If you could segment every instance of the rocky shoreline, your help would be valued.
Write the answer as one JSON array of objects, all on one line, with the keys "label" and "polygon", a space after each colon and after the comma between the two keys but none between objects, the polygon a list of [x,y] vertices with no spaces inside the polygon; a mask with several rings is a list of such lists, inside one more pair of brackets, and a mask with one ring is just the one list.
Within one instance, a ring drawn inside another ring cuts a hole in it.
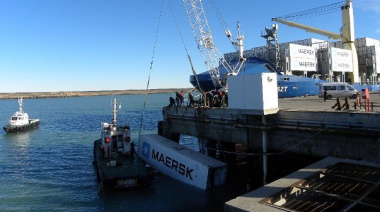
[{"label": "rocky shoreline", "polygon": [[143,94],[166,93],[170,93],[183,90],[188,91],[192,88],[172,88],[170,89],[160,89],[138,90],[119,90],[97,91],[70,91],[48,92],[27,92],[5,93],[0,93],[0,99],[16,99],[21,97],[25,99],[48,98],[52,98],[75,97],[94,96],[117,95],[126,95]]}]

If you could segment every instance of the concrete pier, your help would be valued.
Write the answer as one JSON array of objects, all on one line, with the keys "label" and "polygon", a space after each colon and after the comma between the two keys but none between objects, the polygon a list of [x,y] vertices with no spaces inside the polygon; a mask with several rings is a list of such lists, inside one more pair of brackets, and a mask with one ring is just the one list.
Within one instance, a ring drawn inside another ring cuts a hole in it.
[{"label": "concrete pier", "polygon": [[337,110],[330,108],[335,104],[335,100],[329,100],[325,102],[319,97],[304,97],[279,100],[280,111],[276,114],[266,116],[266,123],[262,123],[262,114],[249,110],[214,108],[165,107],[163,111],[162,135],[169,138],[178,139],[180,134],[189,135],[216,141],[221,144],[227,143],[242,144],[255,149],[262,149],[262,131],[267,132],[267,148],[273,151],[280,152],[286,151],[320,157],[326,157],[330,156],[342,158],[380,162],[380,96],[372,93],[371,100],[374,104],[374,112],[364,112],[362,108],[353,109],[355,100],[349,100],[350,110]]},{"label": "concrete pier", "polygon": [[[326,101],[316,96],[279,99],[279,111],[275,114],[264,116],[259,112],[251,110],[228,109],[224,108],[184,107],[163,107],[163,121],[159,123],[159,134],[178,142],[181,134],[198,137],[202,141],[207,141],[207,148],[210,156],[214,156],[221,152],[227,152],[232,161],[236,160],[239,146],[244,146],[256,153],[255,161],[248,160],[249,165],[244,169],[249,173],[253,167],[256,173],[263,173],[263,184],[271,183],[263,187],[227,202],[224,207],[224,211],[272,211],[291,210],[288,205],[280,201],[288,201],[303,202],[302,197],[312,198],[316,191],[312,191],[298,195],[299,191],[305,191],[300,188],[291,186],[298,181],[303,182],[304,177],[316,176],[328,166],[341,162],[351,164],[360,163],[366,166],[374,164],[375,168],[380,166],[380,97],[378,93],[374,93],[370,96],[372,104],[370,106],[371,112],[366,112],[364,107],[353,107],[358,102],[352,99],[348,100],[349,108],[345,110],[337,110],[331,107],[336,103],[335,99]],[[266,156],[281,155],[285,153],[293,153],[324,158],[321,162],[317,163],[274,182],[266,181]],[[367,190],[372,192],[368,198],[364,193],[362,199],[371,199],[373,195],[378,195],[377,183]],[[356,205],[357,201],[346,200],[342,207],[362,207],[362,203]],[[290,198],[275,202],[278,198],[275,193],[281,192]],[[246,185],[249,187],[249,177]],[[318,201],[324,201],[322,196]],[[371,207],[380,207],[371,205]],[[277,206],[281,203],[281,207]]]}]

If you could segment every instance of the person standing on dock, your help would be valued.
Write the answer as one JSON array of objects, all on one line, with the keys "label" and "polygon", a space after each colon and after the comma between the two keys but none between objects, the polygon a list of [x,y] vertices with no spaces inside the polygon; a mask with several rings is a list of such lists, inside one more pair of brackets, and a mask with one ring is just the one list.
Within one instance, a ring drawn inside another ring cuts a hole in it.
[{"label": "person standing on dock", "polygon": [[180,106],[183,107],[184,105],[184,94],[183,89],[180,94]]},{"label": "person standing on dock", "polygon": [[175,95],[176,95],[176,100],[175,98],[176,104],[176,106],[179,106],[180,99],[180,95],[178,91],[177,91]]},{"label": "person standing on dock", "polygon": [[194,107],[194,98],[191,92],[188,93],[189,103],[189,107]]},{"label": "person standing on dock", "polygon": [[207,92],[206,96],[206,100],[208,104],[208,105],[211,109],[213,106],[213,97],[214,99],[212,92],[213,91],[208,91],[210,92]]},{"label": "person standing on dock", "polygon": [[223,91],[219,89],[217,90],[218,102],[218,107],[222,107],[222,105]]},{"label": "person standing on dock", "polygon": [[176,106],[175,105],[175,101],[173,97],[169,97],[169,103],[168,107]]}]

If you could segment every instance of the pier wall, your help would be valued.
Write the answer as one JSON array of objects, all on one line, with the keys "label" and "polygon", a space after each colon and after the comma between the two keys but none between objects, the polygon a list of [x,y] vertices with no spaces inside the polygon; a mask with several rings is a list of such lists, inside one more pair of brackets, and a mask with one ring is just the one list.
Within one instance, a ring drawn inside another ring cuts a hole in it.
[{"label": "pier wall", "polygon": [[267,131],[267,146],[271,151],[280,152],[286,151],[313,156],[326,157],[331,156],[352,159],[361,159],[380,162],[380,113],[375,113],[320,111],[280,110],[277,114],[265,116],[266,124],[263,124],[263,116],[257,112],[248,110],[213,108],[164,107],[163,110],[162,135],[169,138],[178,137],[179,133],[217,141],[221,143],[243,144],[251,148],[258,149],[262,148],[262,131]]}]

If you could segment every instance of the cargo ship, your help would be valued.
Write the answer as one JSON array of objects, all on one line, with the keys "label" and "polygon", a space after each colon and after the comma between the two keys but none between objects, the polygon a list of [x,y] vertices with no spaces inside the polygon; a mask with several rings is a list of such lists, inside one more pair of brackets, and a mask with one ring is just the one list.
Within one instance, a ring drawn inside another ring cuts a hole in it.
[{"label": "cargo ship", "polygon": [[[208,71],[197,75],[198,83],[194,75],[189,76],[191,84],[207,92],[225,86],[227,74],[237,74],[241,75],[273,72],[277,72],[278,98],[318,95],[319,84],[327,82],[347,82],[359,91],[366,88],[370,91],[380,91],[380,69],[378,65],[379,61],[380,42],[374,39],[362,38],[355,39],[354,32],[354,22],[352,2],[348,0],[325,6],[336,9],[340,8],[343,22],[340,30],[340,34],[294,22],[290,20],[294,15],[301,16],[307,16],[308,12],[303,11],[286,15],[276,18],[272,18],[272,21],[324,36],[339,41],[333,42],[311,38],[302,40],[283,43],[279,43],[277,34],[278,24],[273,24],[271,28],[265,27],[265,33],[261,32],[261,37],[266,38],[266,46],[252,48],[244,51],[243,44],[244,37],[239,33],[239,24],[237,40],[231,40],[239,51],[224,54],[224,57],[215,57],[209,52],[216,52],[209,29],[201,25],[197,27],[203,30],[194,32],[195,35],[201,34],[203,36],[196,36],[197,45],[201,47],[202,57],[211,59],[205,61]],[[232,37],[228,29],[226,33],[228,37]],[[204,23],[208,20],[202,15]],[[198,7],[202,7],[200,0]]]},{"label": "cargo ship", "polygon": [[148,165],[135,154],[134,143],[131,139],[130,134],[130,127],[126,125],[120,126],[117,123],[116,115],[118,111],[116,98],[113,101],[113,118],[112,123],[101,122],[101,138],[94,141],[94,147],[93,151],[94,161],[93,163],[96,169],[99,183],[99,190],[109,191],[112,190],[125,190],[135,188],[142,188],[151,186],[152,175],[152,171]]},{"label": "cargo ship", "polygon": [[[328,81],[312,78],[293,75],[284,75],[279,71],[275,69],[273,64],[269,61],[261,58],[255,57],[248,57],[242,69],[239,73],[239,75],[243,75],[265,73],[277,73],[277,80],[278,98],[287,98],[292,97],[318,95],[319,93],[319,87],[320,83],[324,83]],[[199,90],[198,88],[200,86],[202,90],[206,92],[208,91],[215,90],[216,88],[208,71],[198,74],[197,75],[199,85],[194,75],[190,75],[190,83]],[[220,65],[219,70],[222,81],[226,79],[228,73],[224,67]],[[237,59],[230,62],[231,66],[233,66],[238,63]]]},{"label": "cargo ship", "polygon": [[21,97],[18,101],[19,105],[19,111],[17,111],[13,114],[9,120],[8,125],[4,126],[3,129],[8,133],[15,133],[35,128],[39,126],[40,120],[38,119],[29,119],[29,115],[25,112],[24,112],[22,108],[23,100]]}]

